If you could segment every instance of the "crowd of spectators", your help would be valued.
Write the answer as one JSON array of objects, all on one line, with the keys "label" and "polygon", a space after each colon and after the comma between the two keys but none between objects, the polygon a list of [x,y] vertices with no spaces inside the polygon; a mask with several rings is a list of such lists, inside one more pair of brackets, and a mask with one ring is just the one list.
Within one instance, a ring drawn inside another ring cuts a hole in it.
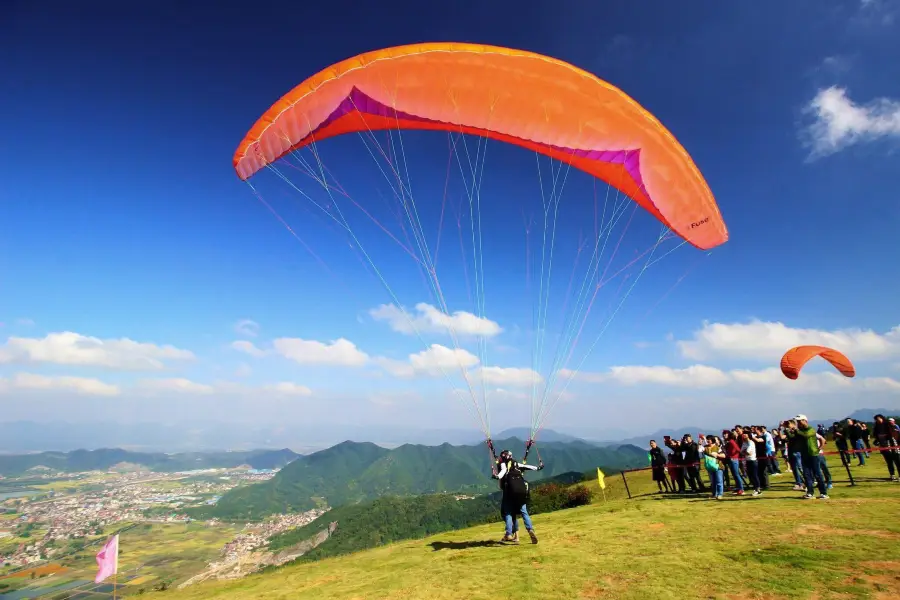
[{"label": "crowd of spectators", "polygon": [[849,468],[855,455],[858,467],[864,467],[875,444],[887,464],[891,482],[900,480],[900,429],[893,418],[875,415],[871,431],[866,423],[849,418],[842,422],[835,422],[828,430],[821,424],[814,430],[805,415],[799,414],[770,430],[764,425],[735,425],[731,430],[722,430],[721,436],[699,433],[696,442],[690,433],[679,439],[666,435],[663,444],[668,452],[654,440],[650,440],[650,461],[653,478],[657,483],[660,493],[702,493],[708,491],[700,470],[705,469],[709,479],[710,497],[721,501],[726,490],[737,496],[748,494],[757,496],[769,489],[770,478],[783,476],[780,460],[784,460],[785,471],[794,478],[793,490],[804,493],[804,499],[813,499],[817,490],[819,499],[829,499],[828,492],[833,486],[825,449],[830,437],[839,453],[842,463]]}]

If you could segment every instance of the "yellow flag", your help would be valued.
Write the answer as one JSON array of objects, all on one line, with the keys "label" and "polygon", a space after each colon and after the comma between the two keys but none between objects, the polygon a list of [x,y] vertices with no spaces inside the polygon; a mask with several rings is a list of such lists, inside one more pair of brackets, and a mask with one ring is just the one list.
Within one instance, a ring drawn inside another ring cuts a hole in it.
[{"label": "yellow flag", "polygon": [[602,472],[600,468],[597,468],[597,474],[599,486],[601,489],[605,489],[605,476],[603,472]]}]

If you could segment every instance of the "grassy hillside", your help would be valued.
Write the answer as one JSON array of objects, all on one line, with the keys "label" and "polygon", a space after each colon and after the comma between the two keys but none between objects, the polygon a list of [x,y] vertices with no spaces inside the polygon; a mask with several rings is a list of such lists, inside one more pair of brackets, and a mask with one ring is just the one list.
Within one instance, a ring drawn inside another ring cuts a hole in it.
[{"label": "grassy hillside", "polygon": [[127,463],[138,464],[155,471],[167,472],[211,468],[234,467],[247,464],[255,468],[280,468],[300,456],[288,449],[276,450],[258,450],[234,452],[198,452],[171,454],[135,452],[119,449],[99,449],[97,450],[77,450],[70,452],[45,452],[23,455],[0,455],[0,474],[7,477],[18,476],[35,467],[46,467],[54,471],[75,472],[98,470],[105,470],[119,463]]},{"label": "grassy hillside", "polygon": [[[619,477],[610,477],[605,502],[596,485],[594,505],[538,516],[535,520],[541,543],[510,546],[496,543],[503,531],[498,523],[387,546],[357,554],[298,565],[237,581],[206,584],[167,593],[163,598],[194,600],[224,598],[239,600],[298,597],[313,600],[359,598],[374,599],[419,598],[427,600],[532,598],[551,599],[602,598],[630,599],[663,598],[800,598],[833,599],[895,597],[900,590],[900,483],[867,482],[854,488],[837,483],[829,501],[800,500],[784,476],[773,480],[774,488],[758,498],[728,498],[720,503],[696,496],[669,497],[650,494],[628,502]],[[648,493],[654,487],[647,474],[628,478],[632,494]],[[876,454],[864,474],[871,476],[887,475]]]},{"label": "grassy hillside", "polygon": [[[298,459],[285,467],[271,481],[238,488],[225,494],[214,507],[199,509],[192,514],[198,517],[217,517],[223,519],[259,518],[268,514],[308,509],[323,501],[334,507],[372,499],[385,495],[413,495],[452,492],[483,492],[497,489],[490,477],[490,465],[485,445],[457,446],[446,444],[438,446],[406,445],[390,450],[368,443],[348,442]],[[581,442],[541,444],[540,452],[547,468],[539,474],[529,474],[529,480],[534,481],[572,471],[584,471],[599,466],[611,470],[646,465],[646,452],[636,447],[600,448]],[[496,449],[509,448],[519,453],[524,450],[524,441],[513,439],[496,441]],[[531,457],[532,463],[537,461],[536,451]]]}]

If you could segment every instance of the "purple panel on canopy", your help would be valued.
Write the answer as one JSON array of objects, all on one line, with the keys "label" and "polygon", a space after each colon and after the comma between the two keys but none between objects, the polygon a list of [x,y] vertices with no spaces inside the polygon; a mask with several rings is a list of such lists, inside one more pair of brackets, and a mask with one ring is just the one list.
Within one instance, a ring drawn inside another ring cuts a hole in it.
[{"label": "purple panel on canopy", "polygon": [[[372,98],[354,86],[349,95],[338,106],[308,137],[313,136],[339,118],[354,111],[375,116],[447,125],[455,125],[450,123],[429,119],[394,109]],[[640,150],[587,150],[564,147],[541,143],[544,147],[575,156],[612,164],[623,164],[626,170],[641,190],[646,193],[640,171]]]}]

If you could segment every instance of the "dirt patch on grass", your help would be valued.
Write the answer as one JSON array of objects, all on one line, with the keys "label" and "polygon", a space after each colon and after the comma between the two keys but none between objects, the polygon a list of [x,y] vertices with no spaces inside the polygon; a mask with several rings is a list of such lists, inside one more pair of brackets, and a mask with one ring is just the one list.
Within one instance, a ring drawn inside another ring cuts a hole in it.
[{"label": "dirt patch on grass", "polygon": [[865,572],[856,572],[849,578],[850,582],[863,585],[874,593],[872,597],[877,600],[894,599],[900,592],[900,561],[868,561],[860,563],[859,567]]},{"label": "dirt patch on grass", "polygon": [[591,600],[611,598],[617,598],[621,596],[621,590],[628,585],[628,580],[624,577],[616,575],[608,575],[597,581],[593,581],[586,584],[582,589],[579,598],[586,600]]},{"label": "dirt patch on grass", "polygon": [[900,540],[900,534],[893,532],[881,530],[844,529],[821,524],[801,524],[796,527],[792,533],[786,535],[785,537],[807,534],[827,535],[838,536],[866,536],[894,540]]},{"label": "dirt patch on grass", "polygon": [[649,523],[647,527],[648,529],[657,531],[665,528],[665,524],[663,523]]}]

